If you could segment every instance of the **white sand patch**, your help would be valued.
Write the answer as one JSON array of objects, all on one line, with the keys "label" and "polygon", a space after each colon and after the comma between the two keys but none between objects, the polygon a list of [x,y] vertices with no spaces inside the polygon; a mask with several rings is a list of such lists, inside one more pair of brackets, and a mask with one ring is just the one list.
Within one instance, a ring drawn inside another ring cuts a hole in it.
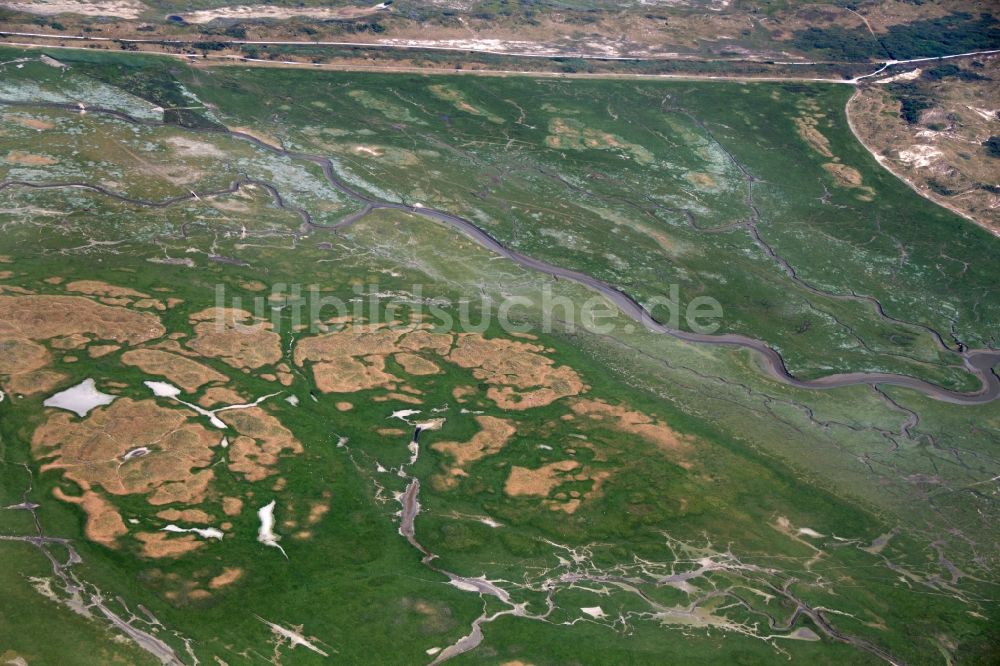
[{"label": "white sand patch", "polygon": [[967,107],[971,110],[984,119],[990,121],[996,120],[1000,111],[996,110],[992,110],[984,109],[973,107]]},{"label": "white sand patch", "polygon": [[166,382],[154,381],[145,381],[144,384],[153,391],[155,396],[168,398],[188,407],[197,413],[207,417],[212,425],[217,428],[222,429],[227,428],[226,424],[219,419],[214,412],[205,409],[197,405],[181,400],[177,397],[182,393],[180,389]]},{"label": "white sand patch", "polygon": [[598,619],[605,617],[605,613],[601,607],[597,606],[598,607],[586,607],[579,609],[584,613],[588,615],[593,618]]},{"label": "white sand patch", "polygon": [[276,500],[272,500],[270,503],[260,508],[257,513],[260,521],[260,525],[258,533],[258,541],[267,546],[277,548],[287,558],[287,554],[281,546],[277,543],[280,537],[274,533],[273,529],[275,523],[274,512],[276,505]]},{"label": "white sand patch", "polygon": [[136,0],[108,0],[104,1],[96,0],[92,1],[78,0],[37,0],[24,2],[5,2],[0,5],[13,10],[42,15],[54,15],[66,13],[90,16],[109,16],[130,19],[136,19],[146,10],[146,6]]},{"label": "white sand patch", "polygon": [[95,407],[111,404],[117,397],[97,391],[93,378],[88,378],[81,383],[64,391],[55,394],[43,402],[45,407],[53,407],[71,411],[82,417],[86,416]]},{"label": "white sand patch", "polygon": [[914,145],[905,150],[901,150],[898,155],[900,160],[908,165],[920,168],[924,168],[930,166],[935,158],[943,156],[943,153],[938,149],[929,145]]},{"label": "white sand patch", "polygon": [[173,533],[194,533],[204,539],[208,539],[212,538],[221,540],[224,537],[224,533],[220,530],[215,528],[182,528],[174,524],[170,524],[160,530]]},{"label": "white sand patch", "polygon": [[450,584],[460,590],[470,592],[480,592],[479,588],[475,585],[458,579],[450,579]]},{"label": "white sand patch", "polygon": [[922,74],[922,69],[918,68],[913,70],[894,75],[884,79],[877,80],[876,83],[884,84],[893,82],[904,81],[909,81],[917,79]]},{"label": "white sand patch", "polygon": [[227,425],[217,417],[217,412],[255,407],[267,399],[279,395],[280,392],[264,395],[250,403],[229,405],[212,410],[208,410],[178,398],[181,393],[180,389],[166,382],[156,381],[145,381],[144,384],[153,391],[154,395],[171,399],[208,418],[211,424],[218,429],[227,429]]},{"label": "white sand patch", "polygon": [[258,616],[259,620],[269,626],[274,634],[281,639],[288,640],[292,649],[301,646],[318,654],[325,657],[329,657],[330,655],[318,647],[313,641],[318,640],[311,637],[307,638],[300,633],[268,621]]},{"label": "white sand patch", "polygon": [[210,22],[216,19],[266,19],[281,20],[296,17],[312,18],[318,20],[359,18],[383,10],[384,6],[380,4],[370,7],[343,7],[339,8],[325,7],[284,7],[256,5],[252,6],[245,5],[224,7],[208,10],[203,10],[180,14],[186,23],[201,24]]}]

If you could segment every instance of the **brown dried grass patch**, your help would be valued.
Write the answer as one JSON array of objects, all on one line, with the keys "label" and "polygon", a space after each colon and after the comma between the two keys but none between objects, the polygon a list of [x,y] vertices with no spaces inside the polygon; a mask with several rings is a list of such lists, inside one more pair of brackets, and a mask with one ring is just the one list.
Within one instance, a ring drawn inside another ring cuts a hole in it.
[{"label": "brown dried grass patch", "polygon": [[225,587],[234,583],[242,577],[244,572],[241,568],[235,567],[225,567],[222,573],[212,578],[209,582],[209,587],[214,590]]},{"label": "brown dried grass patch", "polygon": [[452,389],[452,394],[456,401],[460,403],[465,403],[470,396],[476,395],[477,391],[473,386],[458,386]]},{"label": "brown dried grass patch", "polygon": [[385,371],[385,357],[375,355],[366,357],[362,360],[347,356],[333,359],[329,361],[313,364],[314,379],[318,389],[324,393],[349,393],[394,385],[404,380]]},{"label": "brown dried grass patch", "polygon": [[8,391],[19,394],[30,395],[49,392],[69,377],[65,374],[51,369],[41,369],[35,371],[12,375],[5,384]]},{"label": "brown dried grass patch", "polygon": [[193,392],[206,383],[228,381],[228,377],[206,366],[189,359],[166,352],[152,349],[137,349],[125,352],[121,358],[122,363],[132,366],[137,367],[144,372],[165,377],[172,383],[189,392]]},{"label": "brown dried grass patch", "polygon": [[236,497],[224,497],[222,501],[223,511],[226,515],[231,517],[239,515],[242,511],[244,504],[243,499]]},{"label": "brown dried grass patch", "polygon": [[619,136],[588,127],[573,119],[552,118],[549,123],[549,134],[545,140],[547,146],[560,150],[622,150],[632,154],[638,163],[647,164],[654,162],[654,156],[649,150],[642,146],[626,141]]},{"label": "brown dried grass patch", "polygon": [[191,321],[196,323],[194,327],[195,337],[186,343],[188,347],[204,356],[218,358],[234,368],[256,368],[278,362],[282,357],[280,336],[272,331],[271,323],[255,321],[251,313],[241,310],[222,308],[211,308],[191,315]]},{"label": "brown dried grass patch", "polygon": [[817,128],[818,121],[813,117],[806,115],[801,115],[794,119],[797,132],[802,139],[816,152],[826,158],[832,158],[833,154],[830,149],[830,145],[829,141]]},{"label": "brown dried grass patch", "polygon": [[219,414],[221,420],[242,434],[231,443],[229,469],[242,474],[248,481],[255,482],[277,473],[273,468],[285,452],[295,455],[302,453],[303,447],[276,418],[258,407],[226,411]]},{"label": "brown dried grass patch", "polygon": [[190,552],[204,546],[204,542],[189,534],[178,536],[170,536],[166,533],[162,532],[151,533],[147,532],[141,532],[134,535],[143,544],[142,553],[145,557],[153,558],[176,557]]},{"label": "brown dried grass patch", "polygon": [[92,491],[86,486],[81,486],[86,488],[82,496],[78,497],[67,495],[57,486],[53,491],[53,495],[56,499],[81,506],[87,517],[85,528],[85,535],[89,540],[110,548],[117,548],[117,538],[129,532],[120,514],[114,506],[100,495]]},{"label": "brown dried grass patch", "polygon": [[118,345],[97,345],[88,347],[87,352],[90,358],[100,358],[110,354],[122,348]]},{"label": "brown dried grass patch", "polygon": [[[489,384],[498,385],[503,388],[490,387],[487,392],[488,397],[496,402],[501,408],[520,410],[547,405],[563,397],[577,395],[585,391],[586,387],[578,374],[568,366],[555,366],[554,361],[540,353],[546,350],[540,345],[498,338],[487,339],[475,334],[460,334],[454,348],[447,358],[461,367],[472,368],[476,378]],[[532,387],[533,391],[522,391]]]},{"label": "brown dried grass patch", "polygon": [[28,128],[38,130],[50,130],[56,126],[52,123],[37,119],[15,114],[4,114],[3,119],[9,122],[13,122]]},{"label": "brown dried grass patch", "polygon": [[504,492],[511,497],[526,496],[547,497],[554,488],[564,482],[574,478],[569,473],[577,470],[582,466],[578,461],[564,460],[550,463],[535,469],[513,466],[504,487]]},{"label": "brown dried grass patch", "polygon": [[313,526],[319,523],[322,519],[330,510],[330,506],[328,502],[320,502],[318,501],[311,504],[308,516],[306,520],[307,525]]},{"label": "brown dried grass patch", "polygon": [[29,295],[25,296],[0,296],[0,334],[8,333],[30,339],[39,340],[81,333],[90,333],[100,338],[134,345],[163,335],[166,331],[157,317],[151,314],[135,312],[124,308],[103,305],[80,296]]},{"label": "brown dried grass patch", "polygon": [[303,339],[296,347],[294,354],[294,362],[300,366],[309,361],[313,362],[312,370],[317,387],[321,392],[352,392],[377,388],[393,388],[404,380],[385,371],[385,359],[389,354],[406,353],[404,360],[420,359],[424,365],[420,369],[428,369],[433,364],[411,353],[423,349],[433,349],[440,353],[450,348],[451,336],[446,334],[432,334],[414,327],[390,328],[384,324],[350,326],[328,334]]},{"label": "brown dried grass patch", "polygon": [[467,442],[446,441],[436,442],[430,446],[433,450],[447,454],[453,457],[458,468],[463,468],[468,464],[481,458],[499,453],[516,431],[512,420],[483,415],[479,415],[475,418],[481,429]]},{"label": "brown dried grass patch", "polygon": [[407,374],[418,376],[437,374],[441,372],[440,367],[428,360],[418,355],[410,353],[397,353],[394,358],[403,368]]},{"label": "brown dried grass patch", "polygon": [[212,516],[203,510],[197,509],[186,509],[182,510],[171,508],[156,513],[157,517],[170,522],[181,522],[195,524],[210,524],[215,521]]},{"label": "brown dried grass patch", "polygon": [[32,154],[21,151],[10,151],[6,156],[5,161],[10,164],[29,166],[44,166],[57,164],[58,160],[49,156],[37,155]]},{"label": "brown dried grass patch", "polygon": [[250,128],[237,126],[230,128],[230,131],[239,132],[247,135],[263,143],[278,149],[282,149],[283,147],[281,141],[272,135],[261,131]]},{"label": "brown dried grass patch", "polygon": [[375,402],[385,402],[393,400],[408,404],[417,405],[423,404],[423,401],[418,398],[403,393],[391,392],[384,395],[374,397],[372,400]]},{"label": "brown dried grass patch", "polygon": [[11,337],[0,338],[0,374],[13,375],[28,372],[42,368],[49,364],[51,357],[47,349],[43,346],[22,337]]},{"label": "brown dried grass patch", "polygon": [[[53,413],[35,432],[32,439],[32,450],[36,458],[46,461],[41,470],[60,469],[65,477],[86,488],[98,485],[113,495],[146,494],[151,505],[174,503],[198,504],[204,500],[207,486],[215,474],[208,468],[213,458],[212,448],[218,441],[217,435],[188,420],[190,412],[159,407],[153,400],[136,401],[121,397],[106,408],[98,408],[82,421],[65,412]],[[124,460],[125,454],[139,447],[146,447],[150,451],[145,455]]]},{"label": "brown dried grass patch", "polygon": [[687,172],[684,177],[692,184],[699,188],[713,190],[718,188],[718,183],[712,175],[702,172]]},{"label": "brown dried grass patch", "polygon": [[860,172],[852,167],[840,163],[830,162],[822,165],[825,171],[834,177],[839,187],[861,190],[861,194],[857,195],[861,200],[868,201],[873,200],[875,194],[874,190],[870,187],[863,185],[863,178]]},{"label": "brown dried grass patch", "polygon": [[211,408],[220,405],[247,404],[247,399],[243,396],[230,388],[219,386],[207,388],[204,394],[198,401],[199,405],[206,408]]},{"label": "brown dried grass patch", "polygon": [[114,297],[123,297],[150,298],[149,295],[132,289],[109,284],[105,282],[96,280],[78,280],[66,284],[65,289],[68,291],[90,295]]},{"label": "brown dried grass patch", "polygon": [[580,399],[572,401],[570,407],[576,414],[600,422],[609,422],[614,429],[638,436],[664,450],[679,451],[687,449],[694,439],[678,433],[667,425],[641,412],[629,409],[622,405],[612,405],[602,400],[590,399]]}]

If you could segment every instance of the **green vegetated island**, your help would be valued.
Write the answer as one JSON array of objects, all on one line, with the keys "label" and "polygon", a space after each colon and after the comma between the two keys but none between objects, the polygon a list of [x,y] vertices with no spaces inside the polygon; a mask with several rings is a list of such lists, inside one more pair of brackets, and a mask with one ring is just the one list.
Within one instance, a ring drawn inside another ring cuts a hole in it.
[{"label": "green vegetated island", "polygon": [[[189,65],[148,55],[0,50],[0,574],[0,656],[8,663],[640,663],[986,663],[999,651],[997,490],[1000,411],[996,374],[1000,242],[986,232],[920,197],[882,168],[854,138],[843,113],[850,87],[799,83],[601,81],[340,73]],[[677,313],[700,296],[719,302],[718,331],[702,335]],[[599,332],[575,320],[594,297],[618,318]],[[498,325],[498,310],[511,300],[516,331]],[[312,308],[315,295],[349,307]],[[464,313],[475,326],[439,325]]]}]

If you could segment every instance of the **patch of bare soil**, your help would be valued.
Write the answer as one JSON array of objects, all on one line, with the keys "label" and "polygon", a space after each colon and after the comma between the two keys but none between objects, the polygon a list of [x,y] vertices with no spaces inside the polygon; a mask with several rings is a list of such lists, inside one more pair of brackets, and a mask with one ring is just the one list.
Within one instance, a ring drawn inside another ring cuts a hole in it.
[{"label": "patch of bare soil", "polygon": [[146,8],[142,3],[135,0],[37,0],[33,1],[9,2],[0,3],[0,6],[13,10],[42,15],[74,14],[86,16],[104,16],[128,19],[137,19]]},{"label": "patch of bare soil", "polygon": [[67,336],[63,336],[51,339],[49,344],[53,349],[66,350],[78,349],[86,345],[89,341],[88,337],[79,333],[75,333]]},{"label": "patch of bare soil", "polygon": [[225,382],[229,379],[224,375],[204,365],[189,359],[163,351],[151,349],[137,349],[127,351],[122,355],[121,360],[124,364],[137,367],[144,372],[165,377],[172,383],[189,392],[195,391],[204,384],[215,382]]},{"label": "patch of bare soil", "polygon": [[317,7],[293,6],[285,7],[262,5],[238,5],[190,12],[181,15],[186,23],[203,24],[218,19],[260,19],[281,20],[293,18],[305,18],[320,21],[353,19],[371,15],[381,10],[377,7]]},{"label": "patch of bare soil", "polygon": [[249,312],[227,308],[211,308],[190,316],[196,334],[186,345],[203,356],[218,358],[232,367],[253,369],[278,362],[282,357],[280,336],[271,330],[272,326],[269,322],[257,321]]},{"label": "patch of bare soil", "polygon": [[239,515],[242,511],[245,502],[240,498],[236,497],[224,497],[222,501],[223,510],[226,515],[231,517]]},{"label": "patch of bare soil", "polygon": [[274,468],[284,454],[298,455],[302,453],[303,447],[283,425],[273,416],[258,407],[224,411],[219,414],[220,419],[241,434],[229,445],[229,469],[243,475],[248,481],[255,482],[266,478],[278,472]]},{"label": "patch of bare soil", "polygon": [[317,363],[312,367],[317,387],[322,392],[348,393],[382,387],[394,386],[404,380],[385,371],[385,356],[371,355],[360,358],[348,357],[333,358],[322,363]]},{"label": "patch of bare soil", "polygon": [[268,286],[262,282],[254,280],[246,281],[238,283],[240,287],[249,291],[255,292],[259,292],[264,291]]}]

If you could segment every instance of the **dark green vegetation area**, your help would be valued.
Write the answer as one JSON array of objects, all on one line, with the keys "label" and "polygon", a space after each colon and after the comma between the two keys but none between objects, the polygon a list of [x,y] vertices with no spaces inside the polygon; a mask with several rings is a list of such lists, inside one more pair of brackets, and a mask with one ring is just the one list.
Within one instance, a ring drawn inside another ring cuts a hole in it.
[{"label": "dark green vegetation area", "polygon": [[885,34],[873,35],[864,31],[850,30],[839,27],[819,28],[810,28],[797,32],[793,42],[800,50],[816,49],[833,59],[851,61],[885,58],[900,60],[927,57],[935,57],[1000,48],[1000,21],[986,12],[976,15],[965,12],[956,12],[937,19],[924,19],[890,27]]},{"label": "dark green vegetation area", "polygon": [[[54,499],[52,490],[80,494],[58,469],[43,470],[31,450],[32,433],[56,412],[40,405],[49,393],[6,395],[0,406],[0,507],[32,501],[45,535],[68,538],[82,561],[66,569],[83,582],[83,615],[38,549],[24,541],[0,540],[0,646],[30,663],[155,662],[93,605],[96,594],[129,625],[167,644],[180,662],[425,663],[462,640],[480,618],[484,641],[449,663],[885,663],[987,663],[997,649],[997,478],[1000,413],[997,403],[963,408],[889,386],[806,392],[768,379],[748,352],[689,344],[620,325],[607,334],[541,328],[544,290],[579,307],[591,292],[492,255],[449,227],[404,210],[378,210],[337,231],[323,230],[363,208],[298,153],[327,157],[338,180],[372,199],[431,207],[467,218],[515,251],[594,275],[643,301],[676,290],[682,307],[702,295],[722,304],[721,331],[752,335],[779,349],[793,373],[804,378],[859,371],[895,371],[967,391],[978,386],[951,348],[996,346],[1000,246],[996,239],[925,201],[881,169],[852,136],[843,114],[848,88],[802,84],[664,83],[342,74],[236,68],[194,69],[161,59],[81,53],[63,70],[39,62],[35,53],[2,50],[0,164],[0,200],[3,299],[63,295],[74,280],[94,280],[184,302],[155,314],[183,346],[197,333],[189,315],[214,306],[217,284],[247,305],[279,284],[318,285],[325,296],[397,295],[404,303],[393,315],[405,322],[423,297],[453,313],[471,299],[473,322],[497,313],[478,299],[523,298],[513,317],[539,336],[537,354],[575,371],[586,386],[530,409],[503,408],[487,375],[433,357],[441,372],[420,376],[390,357],[385,368],[415,393],[381,387],[329,393],[293,352],[315,333],[293,328],[294,298],[256,305],[273,321],[293,380],[286,388],[262,376],[274,362],[245,373],[216,357],[196,356],[249,401],[280,391],[262,404],[302,445],[301,453],[281,455],[269,478],[252,481],[230,469],[227,451],[215,449],[207,509],[231,523],[224,538],[177,557],[146,558],[130,533],[114,549],[88,541],[82,507]],[[122,362],[122,349],[97,358],[44,340],[62,389],[90,377],[122,399],[150,400],[149,375]],[[501,446],[461,466],[436,443],[469,442],[482,429],[477,417],[505,419],[514,431]],[[158,531],[166,524],[142,495],[104,495],[138,531]],[[420,480],[415,539],[435,557],[429,568],[400,532],[399,499]],[[511,477],[555,465],[576,465],[549,490],[512,493]],[[273,501],[283,553],[258,541],[258,509]],[[35,535],[30,511],[0,509],[0,536]],[[621,420],[582,417],[587,399],[638,414],[630,431]],[[243,512],[224,518],[212,502],[236,494],[247,499]],[[329,509],[300,539],[296,526],[316,501]],[[408,447],[412,421],[446,420],[420,436],[418,454]],[[239,580],[215,590],[204,583],[228,567],[241,570]],[[482,336],[523,344],[493,321]],[[364,315],[385,317],[386,297],[374,297]],[[100,186],[32,189],[22,183]],[[59,563],[68,557],[65,546],[47,545]],[[269,622],[309,642],[296,646]],[[195,403],[203,387],[180,397]]]}]

